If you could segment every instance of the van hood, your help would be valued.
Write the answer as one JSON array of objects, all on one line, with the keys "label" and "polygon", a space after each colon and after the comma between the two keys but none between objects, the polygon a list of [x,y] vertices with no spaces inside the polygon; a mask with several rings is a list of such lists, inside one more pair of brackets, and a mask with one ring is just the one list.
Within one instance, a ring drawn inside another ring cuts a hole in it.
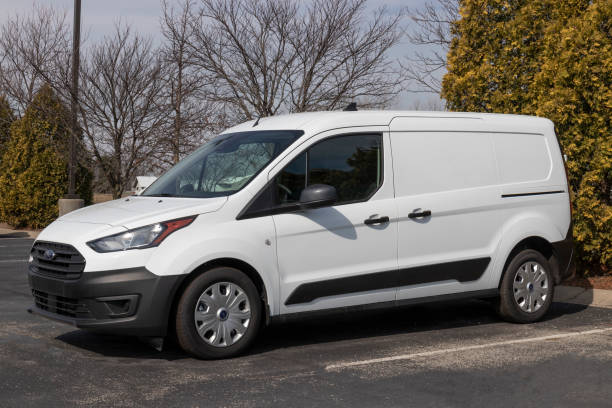
[{"label": "van hood", "polygon": [[110,226],[122,226],[129,229],[171,219],[217,211],[226,203],[228,197],[200,198],[158,197],[133,196],[90,206],[68,213],[57,220],[59,221],[94,224],[104,224]]}]

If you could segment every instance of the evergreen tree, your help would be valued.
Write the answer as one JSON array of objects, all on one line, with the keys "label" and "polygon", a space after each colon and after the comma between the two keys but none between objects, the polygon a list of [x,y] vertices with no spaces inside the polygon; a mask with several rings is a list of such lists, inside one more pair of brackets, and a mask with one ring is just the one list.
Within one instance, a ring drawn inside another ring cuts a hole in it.
[{"label": "evergreen tree", "polygon": [[14,120],[14,115],[12,110],[8,102],[4,96],[0,96],[0,161],[1,161],[7,146],[10,135],[10,127]]},{"label": "evergreen tree", "polygon": [[534,96],[528,112],[549,118],[554,121],[564,152],[568,157],[567,164],[574,197],[574,234],[582,259],[589,263],[599,264],[605,269],[612,270],[612,205],[611,201],[612,187],[612,0],[594,0],[584,13],[571,19],[565,24],[551,28],[552,34],[547,36],[545,50],[542,56],[542,66],[534,81]]},{"label": "evergreen tree", "polygon": [[[37,228],[45,227],[56,218],[58,213],[57,202],[67,191],[67,158],[69,134],[67,127],[69,115],[66,109],[48,85],[40,90],[22,118],[13,123],[10,134],[10,139],[0,165],[0,216],[3,220],[16,227],[27,226]],[[91,175],[81,167],[78,173],[78,186],[82,192],[91,198]]]},{"label": "evergreen tree", "polygon": [[546,48],[545,36],[550,34],[551,25],[563,24],[572,16],[582,14],[590,2],[589,0],[567,0],[561,3],[555,0],[461,0],[460,18],[451,29],[453,36],[447,60],[448,73],[443,77],[442,97],[446,99],[448,108],[453,110],[506,113],[522,113],[532,99],[531,89],[535,74],[540,71],[541,63],[540,57]]},{"label": "evergreen tree", "polygon": [[612,114],[611,68],[612,48],[611,22],[612,0],[569,0],[562,2],[551,0],[461,0],[460,18],[452,28],[453,38],[448,56],[448,72],[443,79],[442,96],[451,110],[527,114],[543,116],[553,120],[563,149],[567,155],[574,209],[575,239],[583,262],[598,264],[605,270],[610,270],[612,261],[611,236],[611,134],[610,122]]}]

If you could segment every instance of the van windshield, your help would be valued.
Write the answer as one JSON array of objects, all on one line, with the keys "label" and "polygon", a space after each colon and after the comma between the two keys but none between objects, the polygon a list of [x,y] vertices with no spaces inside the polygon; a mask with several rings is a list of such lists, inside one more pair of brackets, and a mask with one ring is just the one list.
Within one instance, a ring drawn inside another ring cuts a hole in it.
[{"label": "van windshield", "polygon": [[231,195],[244,187],[275,158],[304,133],[300,130],[268,130],[223,134],[213,139],[171,168],[142,193],[142,196],[185,197],[205,198]]}]

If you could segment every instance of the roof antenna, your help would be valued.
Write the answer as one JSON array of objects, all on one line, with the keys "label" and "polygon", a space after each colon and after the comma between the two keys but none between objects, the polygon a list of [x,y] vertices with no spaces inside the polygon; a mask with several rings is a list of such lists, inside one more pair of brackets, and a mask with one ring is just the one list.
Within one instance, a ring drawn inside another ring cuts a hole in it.
[{"label": "roof antenna", "polygon": [[346,111],[358,111],[356,102],[352,102],[347,105],[347,107],[343,110]]},{"label": "roof antenna", "polygon": [[260,116],[258,116],[255,122],[252,127],[256,127],[258,125],[261,118],[261,114]]}]

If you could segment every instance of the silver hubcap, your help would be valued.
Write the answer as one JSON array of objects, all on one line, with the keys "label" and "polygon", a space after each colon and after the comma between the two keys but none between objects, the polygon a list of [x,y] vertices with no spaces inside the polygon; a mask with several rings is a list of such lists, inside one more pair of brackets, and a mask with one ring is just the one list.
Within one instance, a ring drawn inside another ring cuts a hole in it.
[{"label": "silver hubcap", "polygon": [[538,262],[530,261],[521,265],[518,269],[515,276],[513,286],[514,296],[515,300],[522,311],[530,313],[536,312],[543,306],[549,295],[548,274]]},{"label": "silver hubcap", "polygon": [[199,298],[196,304],[194,318],[197,331],[203,340],[214,347],[228,347],[240,340],[249,326],[251,315],[251,310],[247,295],[241,287],[233,283],[225,282],[219,282],[208,287]]}]

